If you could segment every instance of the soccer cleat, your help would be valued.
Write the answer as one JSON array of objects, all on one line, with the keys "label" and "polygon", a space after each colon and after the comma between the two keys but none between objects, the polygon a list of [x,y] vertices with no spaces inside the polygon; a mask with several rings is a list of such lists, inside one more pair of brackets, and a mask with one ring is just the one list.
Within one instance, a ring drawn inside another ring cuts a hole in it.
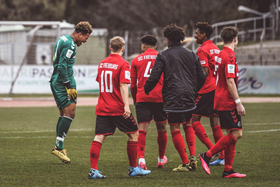
[{"label": "soccer cleat", "polygon": [[142,162],[140,162],[139,165],[139,167],[143,169],[143,170],[147,170],[146,164],[145,164]]},{"label": "soccer cleat", "polygon": [[152,172],[149,170],[145,170],[139,167],[140,166],[135,167],[131,167],[131,165],[129,168],[128,175],[132,177],[137,176],[144,176],[149,174]]},{"label": "soccer cleat", "polygon": [[222,177],[225,178],[242,178],[246,177],[246,174],[241,174],[236,172],[232,169],[229,171],[223,171],[223,173]]},{"label": "soccer cleat", "polygon": [[206,151],[205,153],[201,153],[199,156],[200,159],[202,164],[203,169],[209,176],[210,174],[209,164],[211,159],[211,158],[206,155]]},{"label": "soccer cleat", "polygon": [[88,175],[88,179],[105,179],[108,178],[104,175],[101,175],[101,171],[95,170],[96,169],[91,169]]},{"label": "soccer cleat", "polygon": [[224,164],[225,160],[223,159],[221,159],[217,158],[217,159],[209,164],[212,166],[224,166]]},{"label": "soccer cleat", "polygon": [[193,170],[195,170],[197,167],[197,161],[195,156],[193,155],[191,155],[189,159],[190,159],[190,164]]},{"label": "soccer cleat", "polygon": [[164,162],[160,162],[160,160],[159,162],[160,158],[158,158],[158,166],[156,167],[160,168],[164,168],[163,167],[167,162],[168,160],[166,156],[164,156],[163,161]]},{"label": "soccer cleat", "polygon": [[191,168],[190,163],[186,164],[181,164],[176,168],[175,168],[171,171],[176,172],[183,172],[192,171],[192,166]]},{"label": "soccer cleat", "polygon": [[66,149],[59,150],[56,146],[54,146],[51,151],[51,153],[59,158],[62,162],[66,163],[70,163],[70,158],[67,157]]}]

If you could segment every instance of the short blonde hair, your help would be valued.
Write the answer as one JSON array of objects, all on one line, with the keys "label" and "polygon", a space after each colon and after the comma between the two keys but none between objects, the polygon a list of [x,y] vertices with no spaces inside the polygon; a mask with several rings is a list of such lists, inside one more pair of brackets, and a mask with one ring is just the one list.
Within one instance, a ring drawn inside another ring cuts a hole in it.
[{"label": "short blonde hair", "polygon": [[122,37],[118,36],[116,36],[111,39],[110,40],[110,45],[112,52],[119,52],[125,45],[125,41]]}]

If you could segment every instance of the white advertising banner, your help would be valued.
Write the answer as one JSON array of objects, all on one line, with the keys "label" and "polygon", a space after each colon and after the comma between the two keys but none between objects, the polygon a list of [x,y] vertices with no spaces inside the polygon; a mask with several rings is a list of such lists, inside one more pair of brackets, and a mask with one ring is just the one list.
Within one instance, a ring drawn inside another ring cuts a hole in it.
[{"label": "white advertising banner", "polygon": [[[35,93],[42,94],[51,94],[50,86],[49,81],[51,77],[53,70],[53,66],[35,65],[27,65],[23,66],[15,84],[13,89],[13,93],[18,94],[31,94]],[[96,78],[98,65],[90,65],[81,66],[83,65],[78,65],[74,67],[74,76],[76,81],[77,87],[77,91],[81,93],[93,93],[98,92],[98,84],[95,80]],[[0,94],[6,94],[10,92],[11,84],[15,77],[18,70],[19,66],[12,66],[0,65]]]},{"label": "white advertising banner", "polygon": [[[280,66],[239,66],[239,93],[250,94],[280,94]],[[23,67],[15,84],[13,89],[13,93],[18,94],[51,94],[51,92],[49,84],[49,80],[52,74],[53,70],[53,66],[35,65],[28,65]],[[77,91],[80,93],[99,93],[98,83],[95,81],[97,73],[98,65],[78,65],[74,67],[74,76],[76,81],[77,87]],[[0,65],[0,94],[7,94],[10,90],[12,81],[16,75],[19,66],[12,66]]]}]

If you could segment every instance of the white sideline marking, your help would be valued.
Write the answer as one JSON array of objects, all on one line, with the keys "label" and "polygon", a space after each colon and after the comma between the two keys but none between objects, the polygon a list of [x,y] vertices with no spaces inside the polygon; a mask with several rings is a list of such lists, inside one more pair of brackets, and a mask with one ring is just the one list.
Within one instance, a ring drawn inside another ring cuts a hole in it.
[{"label": "white sideline marking", "polygon": [[[46,139],[48,138],[55,139],[55,136],[45,136],[29,137],[15,136],[11,137],[13,136],[9,137],[0,137],[0,138],[5,139],[32,139],[39,138],[37,139],[42,138],[40,139],[46,138]],[[249,133],[249,134],[252,133],[258,133],[269,132],[273,132],[280,131],[280,129],[268,129],[270,130],[266,130],[250,131],[243,131],[244,134]],[[76,139],[87,138],[92,138],[93,140],[94,136],[94,135],[92,136],[71,136],[70,138]],[[128,136],[124,135],[112,135],[114,136],[110,136],[110,137],[119,138],[123,138]],[[82,131],[87,131],[90,129],[82,129],[84,130]],[[154,134],[150,135],[148,136],[158,136]],[[76,129],[76,131],[78,131],[83,130],[81,129]],[[171,136],[169,132],[168,135],[169,136]],[[206,134],[210,134],[212,133],[208,133]],[[226,134],[225,131],[224,134]]]},{"label": "white sideline marking", "polygon": [[[3,133],[1,134],[14,133],[35,133],[50,132],[55,132],[55,130],[39,130],[37,131],[12,131],[0,132],[0,134]],[[276,122],[274,123],[244,123],[243,126],[253,126],[257,125],[255,126],[260,125],[280,125],[280,122]],[[93,130],[92,131],[96,129],[70,129],[70,131],[80,132],[81,131],[89,131]],[[150,125],[149,128],[156,128],[156,126],[154,125]],[[210,128],[210,125],[209,126]]]}]

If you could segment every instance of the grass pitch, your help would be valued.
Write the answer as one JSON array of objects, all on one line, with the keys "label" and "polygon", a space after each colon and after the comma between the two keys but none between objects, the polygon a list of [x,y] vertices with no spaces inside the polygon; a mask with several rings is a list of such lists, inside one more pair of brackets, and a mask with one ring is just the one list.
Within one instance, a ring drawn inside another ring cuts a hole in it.
[{"label": "grass pitch", "polygon": [[[154,122],[151,122],[147,136],[146,151],[146,157],[147,167],[153,172],[145,177],[128,177],[128,161],[126,151],[127,136],[117,130],[114,136],[108,137],[103,144],[98,167],[108,178],[104,180],[90,180],[87,178],[90,167],[89,150],[94,136],[95,120],[95,107],[78,107],[75,120],[73,122],[65,140],[65,145],[68,155],[71,159],[71,164],[64,164],[50,152],[55,142],[55,131],[58,115],[58,111],[56,107],[36,108],[0,108],[0,138],[1,144],[0,149],[1,153],[0,160],[0,186],[121,186],[161,186],[194,186],[198,187],[215,186],[280,186],[280,164],[279,160],[280,152],[280,143],[279,136],[280,126],[279,103],[268,103],[264,104],[245,104],[247,115],[242,118],[243,130],[243,135],[242,139],[238,141],[236,148],[236,155],[233,168],[238,172],[247,174],[247,177],[242,179],[222,179],[223,166],[210,167],[211,171],[210,177],[203,171],[199,160],[197,171],[191,172],[184,172],[180,173],[172,172],[173,168],[178,166],[181,162],[180,157],[174,147],[170,133],[169,127],[167,124],[168,140],[166,155],[168,158],[168,162],[163,169],[157,169],[157,158],[158,154],[157,145],[157,134]],[[208,119],[203,118],[202,122],[208,135],[213,143],[212,131],[210,127]],[[196,155],[207,150],[207,149],[196,137]],[[135,111],[133,106],[130,107],[135,117]],[[184,138],[184,134],[182,129],[181,131]]]}]

